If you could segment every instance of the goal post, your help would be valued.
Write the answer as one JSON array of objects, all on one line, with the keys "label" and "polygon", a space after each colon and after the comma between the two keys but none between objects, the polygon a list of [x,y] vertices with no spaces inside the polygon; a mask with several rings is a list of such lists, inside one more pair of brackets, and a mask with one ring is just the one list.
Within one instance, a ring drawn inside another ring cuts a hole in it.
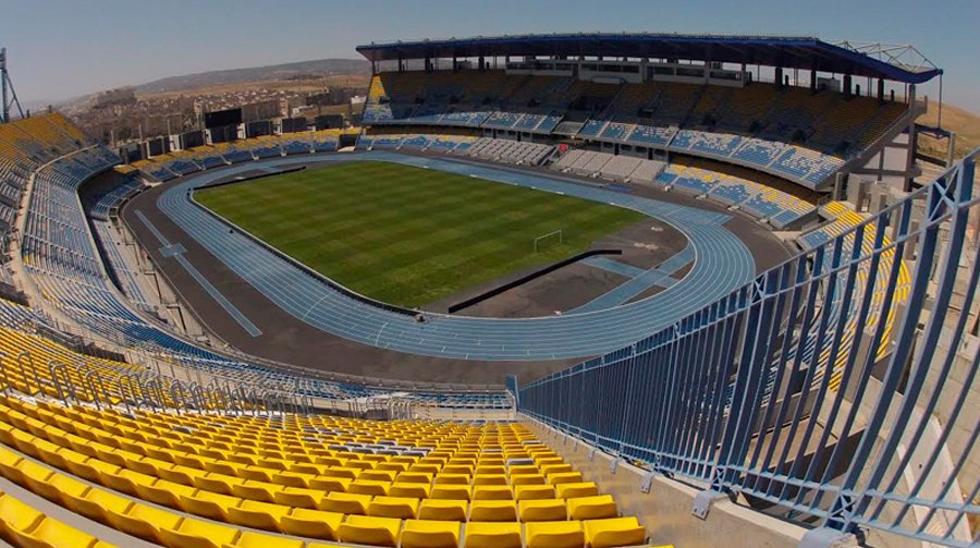
[{"label": "goal post", "polygon": [[558,229],[534,238],[533,243],[533,248],[535,253],[538,253],[543,242],[546,242],[550,240],[557,239],[559,244],[563,244],[563,229]]}]

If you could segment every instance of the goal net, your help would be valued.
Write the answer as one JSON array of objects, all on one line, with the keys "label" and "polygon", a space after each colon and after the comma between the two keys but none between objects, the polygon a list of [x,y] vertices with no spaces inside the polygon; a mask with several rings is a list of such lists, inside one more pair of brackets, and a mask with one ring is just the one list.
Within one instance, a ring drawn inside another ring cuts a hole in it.
[{"label": "goal net", "polygon": [[533,245],[534,252],[537,253],[548,246],[549,244],[554,245],[554,243],[563,244],[563,229],[560,229],[553,231],[534,238]]}]

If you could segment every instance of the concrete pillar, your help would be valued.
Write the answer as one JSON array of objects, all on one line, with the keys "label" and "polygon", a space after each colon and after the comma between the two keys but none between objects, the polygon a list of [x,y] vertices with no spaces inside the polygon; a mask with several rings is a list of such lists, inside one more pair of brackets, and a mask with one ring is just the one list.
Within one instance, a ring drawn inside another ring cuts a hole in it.
[{"label": "concrete pillar", "polygon": [[852,79],[850,74],[844,74],[843,77],[843,90],[845,97],[852,97]]},{"label": "concrete pillar", "polygon": [[877,82],[877,92],[879,105],[884,103],[885,93],[884,79],[879,78]]},{"label": "concrete pillar", "polygon": [[817,93],[817,78],[815,69],[810,69],[810,89],[812,93]]},{"label": "concrete pillar", "polygon": [[777,89],[783,89],[783,71],[782,67],[775,67],[775,82]]},{"label": "concrete pillar", "polygon": [[869,183],[868,181],[860,176],[852,176],[849,180],[848,184],[847,201],[850,202],[856,211],[861,211],[867,194],[867,190]]},{"label": "concrete pillar", "polygon": [[[910,119],[907,131],[908,135],[908,143],[905,172],[906,173],[903,179],[903,185],[902,190],[906,192],[911,192],[912,188],[912,174],[915,167],[915,156],[917,136],[915,122]],[[916,97],[916,86],[912,83],[909,87],[909,105],[914,108]]]}]

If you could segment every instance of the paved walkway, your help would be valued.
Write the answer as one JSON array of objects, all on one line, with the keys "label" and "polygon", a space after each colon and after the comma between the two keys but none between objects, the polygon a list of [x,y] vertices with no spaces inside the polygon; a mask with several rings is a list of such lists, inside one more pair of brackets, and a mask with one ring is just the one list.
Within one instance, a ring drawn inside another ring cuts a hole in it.
[{"label": "paved walkway", "polygon": [[[685,249],[671,257],[656,267],[646,270],[607,259],[607,262],[624,267],[624,274],[632,278],[619,286],[572,310],[568,313],[582,313],[595,311],[619,305],[626,302],[652,287],[659,286],[668,289],[679,282],[671,276],[694,259],[694,253],[692,248],[689,244]],[[613,265],[606,264],[605,267],[618,268]]]}]

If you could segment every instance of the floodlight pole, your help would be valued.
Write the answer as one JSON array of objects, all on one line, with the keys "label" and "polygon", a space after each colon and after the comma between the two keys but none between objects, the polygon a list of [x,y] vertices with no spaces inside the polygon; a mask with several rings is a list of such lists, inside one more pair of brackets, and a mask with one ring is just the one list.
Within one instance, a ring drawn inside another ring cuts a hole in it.
[{"label": "floodlight pole", "polygon": [[0,123],[5,123],[10,121],[10,107],[16,103],[18,113],[22,119],[25,115],[18,99],[7,69],[6,62],[6,48],[0,48]]}]

